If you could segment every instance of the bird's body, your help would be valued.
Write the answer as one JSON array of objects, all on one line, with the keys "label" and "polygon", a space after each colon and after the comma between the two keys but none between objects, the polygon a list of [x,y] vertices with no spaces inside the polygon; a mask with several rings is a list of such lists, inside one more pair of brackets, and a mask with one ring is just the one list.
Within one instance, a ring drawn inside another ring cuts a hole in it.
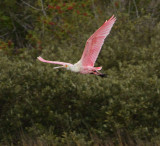
[{"label": "bird's body", "polygon": [[82,74],[86,74],[90,72],[95,68],[91,66],[83,66],[81,61],[78,61],[78,62],[73,65],[73,66],[67,68],[70,70],[74,72],[78,72]]},{"label": "bird's body", "polygon": [[84,51],[81,58],[77,63],[73,64],[63,62],[55,61],[51,61],[45,60],[41,57],[38,57],[39,60],[43,62],[49,63],[63,65],[59,67],[53,67],[56,68],[65,68],[68,70],[72,70],[70,71],[75,72],[83,74],[93,74],[98,75],[103,77],[105,75],[99,72],[97,72],[103,68],[101,67],[94,67],[95,61],[96,61],[100,51],[105,39],[110,32],[111,29],[116,20],[117,19],[113,16],[107,21],[105,21],[105,23],[89,38],[86,43]]}]

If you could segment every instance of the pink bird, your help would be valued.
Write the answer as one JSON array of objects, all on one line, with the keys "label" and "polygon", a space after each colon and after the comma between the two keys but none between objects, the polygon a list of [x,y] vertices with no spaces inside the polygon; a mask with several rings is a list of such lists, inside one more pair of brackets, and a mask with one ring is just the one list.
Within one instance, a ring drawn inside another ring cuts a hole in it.
[{"label": "pink bird", "polygon": [[103,77],[106,75],[101,73],[98,71],[102,69],[102,67],[94,67],[95,61],[96,61],[103,44],[105,39],[109,34],[114,23],[115,23],[116,19],[113,14],[113,16],[107,21],[107,19],[104,24],[87,40],[84,51],[81,58],[77,63],[73,64],[63,62],[55,61],[50,61],[46,60],[39,56],[38,59],[43,62],[48,63],[62,65],[58,67],[53,67],[56,68],[66,68],[67,70],[71,70],[71,71],[83,74],[92,74],[97,75]]}]

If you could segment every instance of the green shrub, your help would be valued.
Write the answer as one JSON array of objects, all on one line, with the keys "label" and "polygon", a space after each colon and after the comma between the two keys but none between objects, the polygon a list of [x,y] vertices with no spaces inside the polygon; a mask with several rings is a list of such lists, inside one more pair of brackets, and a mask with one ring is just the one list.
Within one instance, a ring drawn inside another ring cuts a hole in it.
[{"label": "green shrub", "polygon": [[[71,1],[65,4],[62,2],[57,3],[54,1],[46,1],[44,4],[46,12],[46,16],[42,16],[40,20],[34,22],[34,30],[28,30],[25,38],[28,46],[16,49],[16,43],[9,43],[5,40],[0,40],[0,70],[0,135],[1,143],[23,143],[23,138],[35,139],[50,144],[54,143],[59,144],[78,145],[105,144],[107,138],[109,142],[116,143],[125,143],[139,139],[144,140],[152,141],[159,138],[160,132],[159,118],[160,114],[160,101],[159,97],[160,83],[160,61],[159,57],[160,35],[159,36],[160,26],[159,19],[155,13],[154,17],[147,13],[147,5],[144,11],[139,11],[139,17],[136,16],[136,11],[133,4],[130,8],[130,13],[127,12],[128,5],[116,4],[106,1],[108,10],[100,3],[96,1],[78,2]],[[46,59],[51,60],[56,60],[73,63],[77,62],[80,58],[86,41],[90,35],[110,17],[112,12],[116,13],[117,21],[105,42],[95,66],[103,66],[102,72],[107,74],[108,78],[101,78],[91,75],[83,75],[74,73],[61,69],[57,70],[53,70],[53,65],[40,62],[35,58],[40,55]],[[34,10],[28,11],[29,15],[32,11],[32,18],[38,18],[41,14]],[[136,0],[138,7],[142,4]],[[35,6],[40,7],[38,0]],[[106,9],[105,13],[101,12]],[[56,25],[52,24],[56,22]],[[47,10],[48,5],[50,6]]]}]

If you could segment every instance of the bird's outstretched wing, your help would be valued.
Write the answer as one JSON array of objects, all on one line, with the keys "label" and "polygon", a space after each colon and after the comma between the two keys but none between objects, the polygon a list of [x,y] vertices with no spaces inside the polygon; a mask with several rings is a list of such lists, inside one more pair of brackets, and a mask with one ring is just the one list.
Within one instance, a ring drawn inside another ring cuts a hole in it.
[{"label": "bird's outstretched wing", "polygon": [[56,61],[52,61],[46,60],[39,56],[38,58],[37,56],[38,60],[40,60],[42,62],[54,64],[63,65],[63,66],[66,65],[72,65],[69,63]]},{"label": "bird's outstretched wing", "polygon": [[83,66],[94,66],[94,64],[98,56],[105,39],[108,35],[109,34],[112,27],[116,20],[116,19],[113,14],[113,16],[107,21],[107,19],[104,24],[87,40],[84,51],[81,58],[81,62]]}]

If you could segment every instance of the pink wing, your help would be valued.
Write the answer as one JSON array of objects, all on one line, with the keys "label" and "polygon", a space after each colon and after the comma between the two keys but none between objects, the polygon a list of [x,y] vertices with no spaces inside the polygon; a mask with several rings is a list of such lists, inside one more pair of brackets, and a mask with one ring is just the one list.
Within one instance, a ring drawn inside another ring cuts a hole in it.
[{"label": "pink wing", "polygon": [[42,62],[54,64],[63,65],[63,66],[66,65],[71,65],[73,64],[63,62],[55,61],[50,61],[46,60],[39,56],[38,58],[37,56],[38,60],[40,60]]},{"label": "pink wing", "polygon": [[84,66],[94,66],[94,64],[98,56],[105,39],[108,35],[109,34],[112,27],[116,20],[116,19],[113,14],[113,16],[107,21],[106,19],[106,21],[92,36],[87,40],[84,51],[81,58],[82,64]]}]

